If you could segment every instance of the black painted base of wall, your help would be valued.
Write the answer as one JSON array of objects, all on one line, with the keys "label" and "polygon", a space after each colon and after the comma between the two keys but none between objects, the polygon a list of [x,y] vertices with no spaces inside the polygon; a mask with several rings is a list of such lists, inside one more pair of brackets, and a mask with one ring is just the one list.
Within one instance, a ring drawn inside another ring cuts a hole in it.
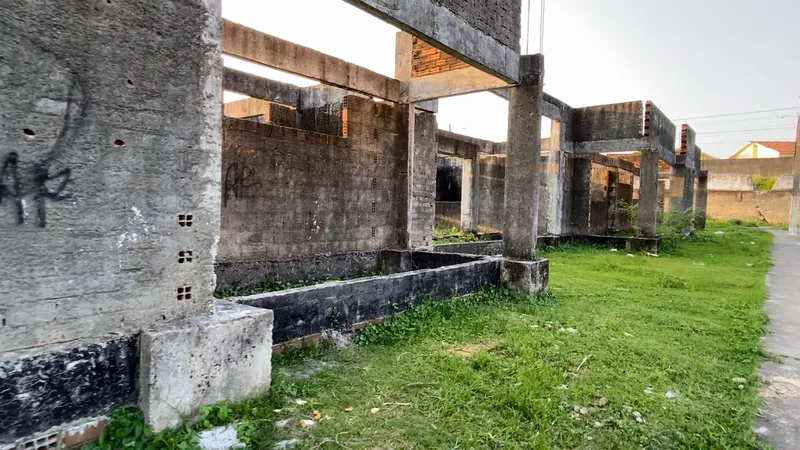
[{"label": "black painted base of wall", "polygon": [[75,420],[107,414],[117,407],[136,400],[139,365],[138,335],[125,338],[68,350],[37,355],[0,363],[0,445],[10,443],[20,438]]},{"label": "black painted base of wall", "polygon": [[407,267],[433,267],[381,276],[344,281],[337,281],[301,288],[229,299],[240,303],[273,310],[275,318],[273,340],[276,344],[328,330],[349,331],[352,325],[401,312],[428,296],[438,301],[478,291],[486,287],[499,284],[500,278],[500,259],[428,252],[407,252],[397,251],[385,256],[397,256],[381,266],[398,268]]},{"label": "black painted base of wall", "polygon": [[[587,235],[564,235],[562,236],[539,236],[537,242],[537,249],[543,249],[549,247],[558,247],[570,243],[575,243],[623,248],[629,251],[643,251],[656,254],[660,251],[661,242],[660,238],[625,237],[615,236]],[[457,253],[475,255],[502,255],[502,240],[490,241],[471,242],[435,245],[434,251],[445,253]]]},{"label": "black painted base of wall", "polygon": [[291,260],[275,261],[240,262],[225,262],[215,264],[218,290],[256,286],[265,281],[279,281],[291,283],[301,280],[313,282],[344,278],[353,278],[366,271],[376,269],[378,264],[378,252],[354,252],[329,255],[316,255]]}]

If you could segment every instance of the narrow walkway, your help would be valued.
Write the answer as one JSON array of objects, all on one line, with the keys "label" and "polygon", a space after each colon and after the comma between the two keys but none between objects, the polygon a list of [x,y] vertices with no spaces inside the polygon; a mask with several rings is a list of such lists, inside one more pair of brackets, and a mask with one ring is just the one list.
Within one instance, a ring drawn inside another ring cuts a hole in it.
[{"label": "narrow walkway", "polygon": [[785,230],[769,230],[776,236],[772,249],[773,265],[767,277],[768,298],[764,308],[770,318],[769,331],[764,340],[765,350],[780,357],[780,362],[766,361],[761,368],[761,375],[766,382],[762,390],[765,403],[756,426],[756,432],[766,441],[779,449],[800,449],[800,236],[791,236]]}]

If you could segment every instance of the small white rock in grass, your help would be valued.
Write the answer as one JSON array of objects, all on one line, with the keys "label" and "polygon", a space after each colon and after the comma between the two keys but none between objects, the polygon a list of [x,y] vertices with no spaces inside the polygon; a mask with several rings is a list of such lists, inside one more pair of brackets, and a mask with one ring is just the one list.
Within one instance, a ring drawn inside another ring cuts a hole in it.
[{"label": "small white rock in grass", "polygon": [[756,245],[756,243],[754,242],[750,242],[750,245]]},{"label": "small white rock in grass", "polygon": [[301,399],[297,399],[293,402],[296,404],[301,406],[304,405],[308,403],[306,400]]},{"label": "small white rock in grass", "polygon": [[221,427],[216,427],[202,432],[198,434],[199,442],[199,447],[204,450],[224,450],[245,448],[245,444],[238,439],[237,433],[235,424]]},{"label": "small white rock in grass", "polygon": [[640,412],[634,410],[633,415],[635,419],[638,423],[642,424],[646,423],[646,421]]},{"label": "small white rock in grass", "polygon": [[290,426],[292,419],[282,419],[284,420],[280,420],[275,423],[276,428],[282,429],[287,428]]},{"label": "small white rock in grass", "polygon": [[748,267],[752,267],[750,268],[754,267],[754,265],[750,263],[747,263],[746,266]]},{"label": "small white rock in grass", "polygon": [[665,393],[665,398],[669,399],[673,399],[678,397],[678,393],[675,391],[670,390]]},{"label": "small white rock in grass", "polygon": [[304,428],[310,428],[316,426],[317,422],[313,420],[307,419],[302,419],[301,422],[301,427]]},{"label": "small white rock in grass", "polygon": [[376,408],[373,408],[369,411],[373,414],[378,414],[376,413],[380,412],[380,408],[374,407]]},{"label": "small white rock in grass", "polygon": [[722,231],[718,231],[713,234],[719,235],[723,235],[726,233]]},{"label": "small white rock in grass", "polygon": [[745,384],[747,383],[747,379],[742,377],[735,377],[737,378],[732,378],[731,381],[736,384]]},{"label": "small white rock in grass", "polygon": [[566,331],[572,334],[577,334],[578,332],[578,330],[573,328],[567,328]]},{"label": "small white rock in grass", "polygon": [[630,254],[627,254],[628,257],[635,257],[635,255],[628,253]]},{"label": "small white rock in grass", "polygon": [[611,252],[618,252],[618,249],[614,248],[610,249]]},{"label": "small white rock in grass", "polygon": [[661,257],[658,254],[647,252],[646,255],[652,257],[657,257],[655,258]]},{"label": "small white rock in grass", "polygon": [[653,393],[653,388],[651,387],[647,387],[649,388],[644,389],[644,394],[647,395],[652,395]]},{"label": "small white rock in grass", "polygon": [[633,335],[629,333],[625,332],[627,333],[624,333],[624,336],[629,337],[633,337]]},{"label": "small white rock in grass", "polygon": [[744,390],[745,386],[741,384],[738,387],[739,390]]}]

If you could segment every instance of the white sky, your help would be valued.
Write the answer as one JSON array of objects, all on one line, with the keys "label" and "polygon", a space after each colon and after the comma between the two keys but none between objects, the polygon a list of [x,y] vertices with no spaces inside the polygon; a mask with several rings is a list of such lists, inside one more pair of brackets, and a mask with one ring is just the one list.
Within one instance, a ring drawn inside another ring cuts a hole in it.
[{"label": "white sky", "polygon": [[[551,0],[546,4],[545,27],[546,91],[575,107],[635,100],[652,100],[678,125],[687,121],[698,133],[698,143],[706,153],[727,158],[748,140],[794,140],[797,115],[800,111],[800,57],[800,39],[795,34],[795,22],[800,16],[800,0]],[[340,0],[223,0],[223,17],[239,23],[343,59],[388,76],[394,76],[395,28]],[[496,141],[505,141],[507,129],[507,102],[487,92],[440,100],[439,127],[455,132]],[[532,0],[530,50],[536,52],[539,46],[539,0]],[[301,85],[311,85],[315,82],[262,68],[261,75]],[[790,107],[794,110],[738,116],[681,121],[685,118],[746,112]],[[248,63],[226,57],[224,65],[251,72]],[[523,2],[523,35],[525,30],[526,2]],[[226,94],[226,101],[237,98]]]}]

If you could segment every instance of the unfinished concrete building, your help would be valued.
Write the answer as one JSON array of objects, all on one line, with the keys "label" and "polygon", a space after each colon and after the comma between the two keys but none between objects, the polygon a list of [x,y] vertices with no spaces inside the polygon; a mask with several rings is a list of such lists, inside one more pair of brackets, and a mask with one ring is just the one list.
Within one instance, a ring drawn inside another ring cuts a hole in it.
[{"label": "unfinished concrete building", "polygon": [[[442,299],[502,282],[530,294],[547,288],[548,262],[536,258],[538,196],[530,197],[529,186],[538,186],[544,66],[542,56],[520,56],[520,2],[503,0],[482,4],[464,0],[347,1],[402,29],[397,48],[398,74],[391,78],[221,18],[220,0],[138,1],[93,0],[45,5],[23,0],[7,4],[0,19],[0,96],[4,101],[0,113],[0,238],[5,254],[0,294],[0,448],[53,448],[61,444],[76,445],[97,436],[107,413],[125,403],[137,403],[156,430],[172,426],[199,407],[225,399],[236,400],[268,391],[272,344],[299,338],[314,341],[324,329],[350,330],[412,304],[427,295]],[[504,258],[432,253],[437,126],[432,99],[496,88],[509,90],[510,116],[504,189]],[[387,274],[219,301],[213,292],[265,280],[352,278],[375,267]],[[302,90],[221,67],[221,53],[316,80],[325,85]],[[423,77],[410,76],[415,39],[459,60],[443,71]],[[228,117],[222,119],[222,87],[256,99],[227,109]]]},{"label": "unfinished concrete building", "polygon": [[[707,172],[699,171],[701,150],[695,144],[694,131],[687,125],[682,126],[680,147],[675,151],[676,127],[652,102],[635,102],[576,108],[545,94],[542,115],[551,120],[551,137],[542,140],[538,227],[540,245],[550,245],[570,241],[590,243],[606,243],[631,249],[658,252],[657,224],[665,209],[673,211],[697,210],[697,228],[704,228],[705,222]],[[446,138],[440,139],[439,154],[465,159],[462,178],[462,196],[459,204],[462,232],[494,234],[503,230],[506,143],[493,143],[441,132]],[[474,252],[482,254],[497,254],[500,248],[499,241],[436,246],[439,251]],[[440,209],[440,221],[453,222],[453,204],[449,204],[447,211]],[[636,237],[618,237],[629,233],[636,228]],[[637,209],[624,209],[621,205],[638,205]],[[479,161],[475,170],[469,161]],[[669,180],[660,184],[660,178]]]}]

